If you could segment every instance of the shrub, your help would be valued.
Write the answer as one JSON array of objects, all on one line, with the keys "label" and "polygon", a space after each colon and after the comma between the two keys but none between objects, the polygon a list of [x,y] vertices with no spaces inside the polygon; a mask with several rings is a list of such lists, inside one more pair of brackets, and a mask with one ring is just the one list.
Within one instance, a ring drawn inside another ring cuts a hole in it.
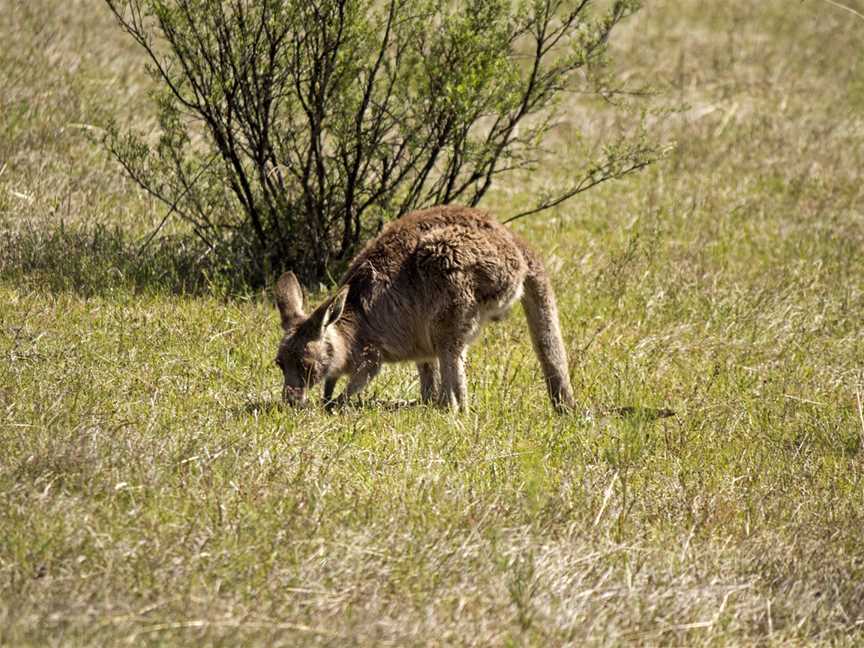
[{"label": "shrub", "polygon": [[[110,125],[106,142],[112,154],[137,183],[168,206],[212,249],[241,249],[256,283],[288,266],[308,279],[321,279],[352,256],[364,238],[379,229],[386,220],[423,206],[454,202],[477,205],[500,174],[534,166],[544,155],[539,146],[553,122],[560,93],[575,86],[602,94],[614,92],[607,71],[606,45],[614,27],[639,8],[635,0],[614,0],[598,11],[589,0],[472,0],[468,2],[321,0],[105,0],[120,24],[149,55],[149,70],[157,83],[158,138]],[[656,159],[658,148],[641,139],[610,145],[601,159],[589,163],[562,194],[542,197],[536,209],[547,208],[599,182],[631,172]]]}]

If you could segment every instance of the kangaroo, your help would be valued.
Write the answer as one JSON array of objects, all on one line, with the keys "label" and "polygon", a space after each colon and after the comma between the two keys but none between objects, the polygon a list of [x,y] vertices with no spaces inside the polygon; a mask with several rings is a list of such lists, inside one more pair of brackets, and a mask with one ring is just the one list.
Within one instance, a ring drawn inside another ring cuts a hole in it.
[{"label": "kangaroo", "polygon": [[[329,406],[345,404],[376,376],[383,363],[414,361],[419,374],[421,401],[457,410],[467,408],[465,365],[466,351],[485,323],[502,319],[519,298],[523,304],[533,345],[541,365],[549,397],[556,411],[562,412],[575,407],[554,294],[541,261],[523,240],[481,210],[458,206],[440,206],[413,212],[390,223],[356,255],[334,294],[307,316],[304,311],[304,294],[294,273],[286,272],[278,280],[274,291],[284,333],[275,362],[284,374],[283,400],[294,405],[305,403],[308,389],[324,380],[324,400]],[[341,376],[348,376],[347,386],[337,400],[332,395]]]}]

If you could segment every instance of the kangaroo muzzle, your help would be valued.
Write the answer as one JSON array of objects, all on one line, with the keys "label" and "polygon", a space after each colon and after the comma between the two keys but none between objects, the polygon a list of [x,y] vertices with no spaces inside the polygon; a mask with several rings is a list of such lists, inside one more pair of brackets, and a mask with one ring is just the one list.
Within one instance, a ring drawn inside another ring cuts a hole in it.
[{"label": "kangaroo muzzle", "polygon": [[306,390],[303,388],[294,387],[287,384],[283,386],[282,395],[283,402],[287,403],[293,406],[301,406],[305,404],[306,400]]}]

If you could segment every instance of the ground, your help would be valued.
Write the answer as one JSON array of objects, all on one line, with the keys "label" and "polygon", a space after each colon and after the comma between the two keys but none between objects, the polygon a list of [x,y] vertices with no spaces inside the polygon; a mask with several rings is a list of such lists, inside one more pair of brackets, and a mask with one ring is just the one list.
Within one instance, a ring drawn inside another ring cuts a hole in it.
[{"label": "ground", "polygon": [[[418,394],[413,368],[387,368],[370,389],[367,404],[333,415],[278,406],[279,373],[272,363],[280,333],[277,314],[265,292],[238,294],[216,282],[186,287],[182,277],[196,261],[169,240],[143,245],[165,211],[126,182],[95,141],[106,114],[134,115],[147,99],[141,59],[98,0],[32,0],[0,6],[0,396],[0,645],[189,644],[201,645],[394,644],[400,645],[861,644],[864,640],[864,169],[864,20],[830,2],[656,0],[631,20],[613,44],[618,70],[633,82],[651,81],[679,111],[650,116],[653,134],[677,145],[668,158],[634,177],[600,186],[557,209],[513,224],[541,252],[554,276],[577,399],[591,407],[670,407],[676,415],[659,421],[555,415],[548,404],[520,309],[480,337],[469,357],[470,413],[389,406]],[[502,183],[484,205],[505,219],[578,164],[574,134],[600,143],[635,117],[574,96],[552,138],[559,157],[539,172]]]}]

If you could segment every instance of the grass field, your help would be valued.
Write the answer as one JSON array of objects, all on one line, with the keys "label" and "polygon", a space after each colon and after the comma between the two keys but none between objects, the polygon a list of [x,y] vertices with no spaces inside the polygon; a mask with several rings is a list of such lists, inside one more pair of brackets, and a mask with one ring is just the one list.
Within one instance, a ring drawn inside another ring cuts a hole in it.
[{"label": "grass field", "polygon": [[[0,314],[0,644],[5,645],[620,645],[861,645],[864,641],[864,306],[864,20],[827,2],[656,0],[630,22],[614,45],[619,69],[633,80],[650,80],[685,110],[656,121],[654,131],[678,145],[671,157],[629,180],[604,185],[553,211],[515,225],[541,251],[555,277],[576,396],[589,407],[671,407],[677,415],[658,421],[556,417],[547,402],[520,309],[480,338],[469,356],[471,412],[460,416],[421,407],[387,407],[418,392],[412,369],[388,367],[371,387],[367,404],[333,415],[278,406],[280,376],[272,361],[281,330],[268,296],[207,279],[207,266],[168,227],[164,239],[142,249],[140,244],[164,212],[123,179],[91,137],[109,113],[146,123],[146,82],[140,57],[97,0],[15,0],[0,5]],[[568,135],[578,128],[596,142],[628,125],[620,112],[575,98],[555,135],[561,158],[542,172],[501,185],[485,205],[504,217],[568,174]]]}]

